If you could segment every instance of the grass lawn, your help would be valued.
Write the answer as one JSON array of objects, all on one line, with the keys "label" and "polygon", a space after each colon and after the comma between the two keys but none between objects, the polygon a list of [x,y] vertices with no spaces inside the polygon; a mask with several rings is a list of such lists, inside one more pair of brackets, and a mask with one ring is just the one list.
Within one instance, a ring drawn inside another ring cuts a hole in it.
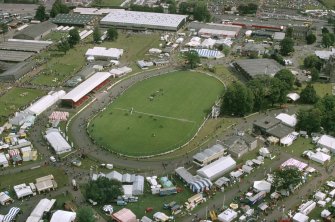
[{"label": "grass lawn", "polygon": [[67,177],[64,173],[63,171],[58,168],[50,166],[42,166],[42,167],[26,171],[20,172],[15,174],[15,176],[11,175],[5,175],[1,176],[0,189],[1,190],[5,190],[12,189],[13,186],[18,184],[25,183],[27,184],[31,182],[35,182],[35,179],[39,177],[45,176],[51,174],[53,175],[58,185],[58,189],[64,187],[64,183],[68,183]]},{"label": "grass lawn", "polygon": [[310,142],[312,141],[311,139],[307,139],[302,137],[298,137],[298,139],[294,141],[292,145],[288,147],[279,147],[279,149],[283,150],[286,152],[291,154],[295,156],[301,157],[304,151],[309,150],[313,150],[316,146]]},{"label": "grass lawn", "polygon": [[114,151],[134,156],[154,154],[168,151],[188,141],[194,134],[209,112],[211,107],[221,94],[224,88],[221,82],[212,77],[206,75],[193,72],[186,71],[184,72],[176,72],[157,77],[154,77],[137,84],[127,91],[92,121],[89,130],[92,137],[97,143]]},{"label": "grass lawn", "polygon": [[4,116],[6,117],[11,114],[18,110],[22,107],[29,104],[30,103],[37,98],[45,94],[44,91],[35,89],[31,89],[19,88],[13,87],[15,88],[11,88],[7,93],[0,97],[0,116]]},{"label": "grass lawn", "polygon": [[[332,84],[330,83],[314,83],[312,84],[316,92],[319,97],[322,97],[328,94],[331,95],[332,95]],[[306,86],[306,84],[303,84],[301,88],[299,88],[299,92],[301,92]]]},{"label": "grass lawn", "polygon": [[335,1],[333,0],[322,0],[321,2],[329,9],[335,9]]},{"label": "grass lawn", "polygon": [[215,74],[228,85],[235,81],[239,81],[238,80],[224,65],[219,65],[215,66]]}]

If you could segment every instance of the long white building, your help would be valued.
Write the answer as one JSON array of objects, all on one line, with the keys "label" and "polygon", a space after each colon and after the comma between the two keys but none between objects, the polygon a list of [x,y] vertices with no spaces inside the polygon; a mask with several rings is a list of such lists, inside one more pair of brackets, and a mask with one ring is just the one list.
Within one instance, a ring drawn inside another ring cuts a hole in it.
[{"label": "long white building", "polygon": [[121,11],[117,9],[112,11],[99,22],[103,26],[116,26],[117,28],[137,30],[145,30],[149,29],[154,30],[177,31],[185,24],[187,17],[186,15],[171,14],[161,13],[143,12],[133,11]]},{"label": "long white building", "polygon": [[71,151],[71,146],[61,134],[59,130],[54,128],[49,128],[46,132],[45,138],[56,153],[56,154],[60,154]]},{"label": "long white building", "polygon": [[209,179],[212,181],[220,177],[234,169],[236,166],[236,161],[229,156],[225,156],[198,170],[197,169],[197,174],[202,177]]}]

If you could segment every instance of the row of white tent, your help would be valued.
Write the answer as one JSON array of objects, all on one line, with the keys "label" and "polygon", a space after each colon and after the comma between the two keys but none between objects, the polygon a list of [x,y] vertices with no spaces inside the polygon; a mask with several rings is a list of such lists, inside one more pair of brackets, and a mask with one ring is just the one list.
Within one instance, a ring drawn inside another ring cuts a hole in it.
[{"label": "row of white tent", "polygon": [[66,32],[70,31],[71,30],[75,29],[75,27],[73,26],[58,26],[55,30],[55,31]]}]

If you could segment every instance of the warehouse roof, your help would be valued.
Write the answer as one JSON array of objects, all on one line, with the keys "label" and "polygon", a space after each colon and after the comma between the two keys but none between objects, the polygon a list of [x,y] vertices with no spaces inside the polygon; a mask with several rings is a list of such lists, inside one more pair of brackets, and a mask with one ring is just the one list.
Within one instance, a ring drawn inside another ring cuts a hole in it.
[{"label": "warehouse roof", "polygon": [[[107,14],[116,9],[100,8],[102,9],[94,8],[88,8],[76,7],[76,8],[72,10],[74,11],[72,12],[77,13],[85,15],[100,15]],[[125,10],[123,9],[118,9],[121,10]]]},{"label": "warehouse roof", "polygon": [[51,19],[52,22],[56,24],[60,24],[75,25],[85,25],[89,23],[97,17],[94,15],[75,14],[58,14],[56,17]]},{"label": "warehouse roof", "polygon": [[272,77],[279,71],[282,69],[282,66],[274,60],[272,59],[244,59],[240,60],[237,60],[236,63],[239,67],[245,71],[246,73],[252,77],[255,77],[259,75],[268,75]]},{"label": "warehouse roof", "polygon": [[110,73],[106,72],[98,72],[79,85],[66,94],[62,99],[65,100],[71,100],[74,102],[75,102],[79,101],[82,97],[86,95],[99,85],[109,78],[111,75]]},{"label": "warehouse roof", "polygon": [[206,178],[213,179],[218,176],[222,176],[222,174],[227,173],[227,171],[236,166],[236,161],[229,156],[224,156],[226,157],[221,157],[221,158],[202,168],[197,171],[197,174]]},{"label": "warehouse roof", "polygon": [[3,50],[23,51],[32,52],[39,52],[44,49],[49,45],[53,43],[52,42],[46,41],[26,40],[16,39],[9,39],[8,41],[0,43],[0,49]]},{"label": "warehouse roof", "polygon": [[227,24],[215,23],[204,23],[196,21],[192,21],[194,22],[189,23],[188,27],[189,29],[193,29],[198,30],[203,28],[212,29],[221,30],[232,31],[239,32],[241,28],[241,26]]},{"label": "warehouse roof", "polygon": [[18,62],[21,62],[26,60],[31,57],[31,56],[35,54],[32,52],[28,52],[14,51],[0,50],[0,61]]},{"label": "warehouse roof", "polygon": [[153,26],[164,28],[164,27],[171,28],[177,28],[183,20],[184,20],[188,17],[185,15],[170,14],[160,13],[142,12],[134,11],[123,11],[117,10],[116,12],[114,11],[111,12],[101,20],[101,24],[107,24],[112,23],[120,25],[124,25],[143,26],[141,25]]},{"label": "warehouse roof", "polygon": [[202,28],[198,31],[199,35],[204,35],[208,34],[210,35],[227,36],[233,36],[237,35],[237,32],[236,31],[224,30],[214,29]]},{"label": "warehouse roof", "polygon": [[30,71],[31,71],[35,64],[34,62],[21,62],[9,68],[9,69],[4,72],[0,74],[0,80],[8,81],[8,80],[12,81],[18,79]]},{"label": "warehouse roof", "polygon": [[15,34],[13,38],[15,39],[19,36],[26,35],[24,36],[28,36],[34,39],[40,36],[48,31],[57,27],[58,26],[49,21],[47,21],[37,24],[31,25]]}]

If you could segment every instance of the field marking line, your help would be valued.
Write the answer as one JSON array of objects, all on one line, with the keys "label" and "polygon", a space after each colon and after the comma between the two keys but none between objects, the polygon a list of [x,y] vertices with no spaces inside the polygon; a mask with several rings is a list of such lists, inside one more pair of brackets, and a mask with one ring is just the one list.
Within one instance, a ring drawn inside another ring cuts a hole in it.
[{"label": "field marking line", "polygon": [[[196,123],[195,121],[187,120],[188,119],[178,118],[172,117],[160,115],[149,113],[137,111],[132,108],[132,112],[135,113],[146,115],[158,117],[163,118],[169,119],[176,120],[183,122]],[[115,109],[125,111],[129,111],[129,109],[119,108],[112,108]]]}]

